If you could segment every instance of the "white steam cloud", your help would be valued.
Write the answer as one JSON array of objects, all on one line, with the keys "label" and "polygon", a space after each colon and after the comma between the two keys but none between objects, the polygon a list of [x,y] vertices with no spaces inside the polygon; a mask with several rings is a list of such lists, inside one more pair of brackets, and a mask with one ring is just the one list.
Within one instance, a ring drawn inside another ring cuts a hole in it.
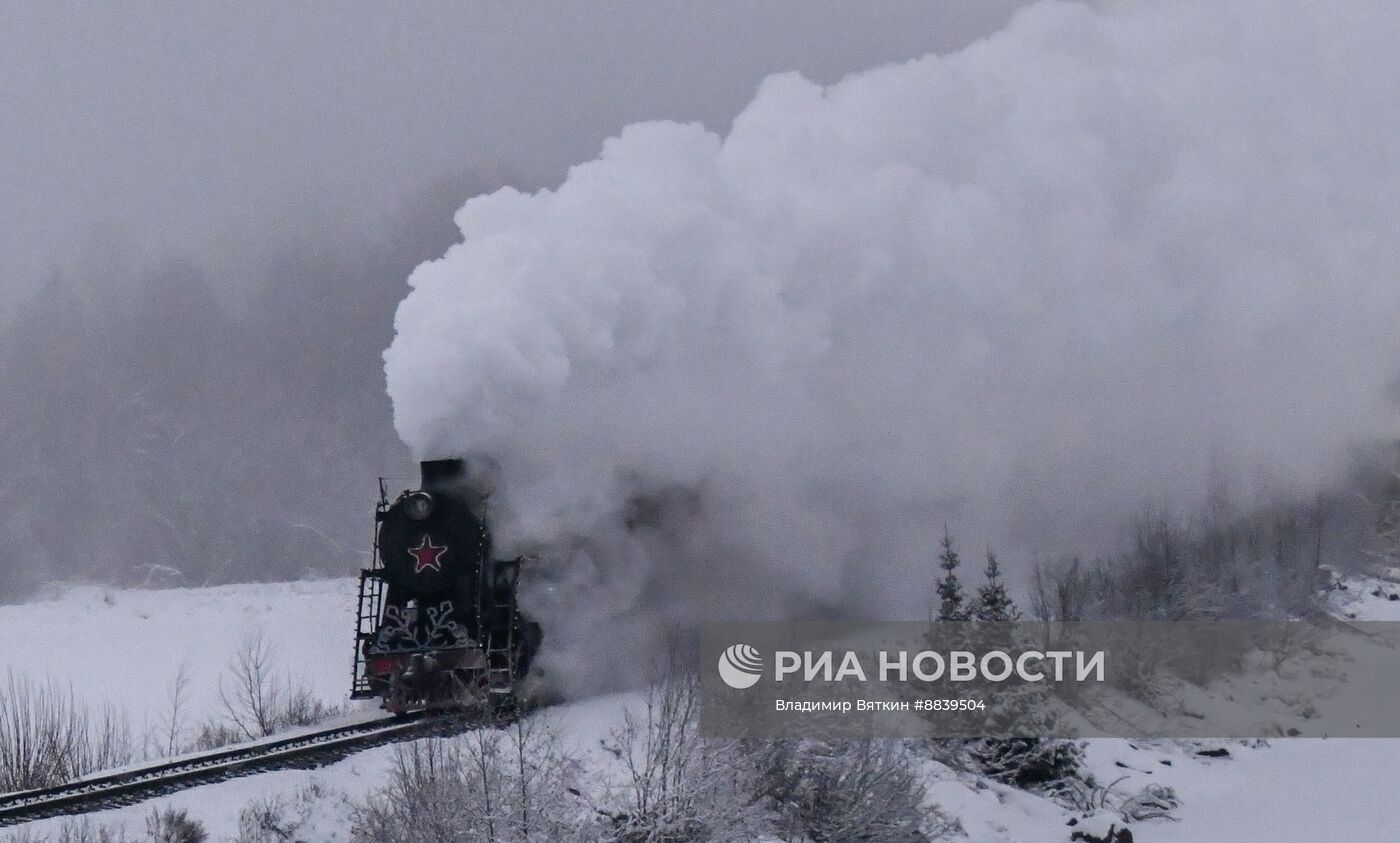
[{"label": "white steam cloud", "polygon": [[1255,483],[1313,483],[1327,476],[1350,443],[1396,433],[1392,380],[1400,366],[1400,17],[1389,0],[1312,4],[1206,0],[1094,9],[1046,2],[1022,12],[1003,33],[958,52],[864,72],[825,89],[790,73],[769,78],[726,135],[666,121],[629,126],[555,190],[474,197],[456,215],[465,241],[413,273],[385,365],[399,434],[422,457],[456,453],[490,458],[502,552],[543,547],[560,566],[555,586],[529,595],[549,637],[550,667],[569,687],[617,682],[667,627],[709,617],[768,617],[833,610],[887,618],[924,611],[935,539],[946,520],[973,551],[984,539],[1017,553],[1050,553],[1096,539],[1145,502],[1191,502],[1221,473]]}]

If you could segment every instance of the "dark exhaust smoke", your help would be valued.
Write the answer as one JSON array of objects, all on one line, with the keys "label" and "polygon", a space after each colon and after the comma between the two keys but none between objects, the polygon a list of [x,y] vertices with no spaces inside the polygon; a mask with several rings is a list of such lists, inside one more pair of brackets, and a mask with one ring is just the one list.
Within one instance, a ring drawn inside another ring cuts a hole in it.
[{"label": "dark exhaust smoke", "polygon": [[465,461],[459,458],[440,459],[420,461],[421,488],[426,491],[441,491],[461,493],[467,483],[467,467]]}]

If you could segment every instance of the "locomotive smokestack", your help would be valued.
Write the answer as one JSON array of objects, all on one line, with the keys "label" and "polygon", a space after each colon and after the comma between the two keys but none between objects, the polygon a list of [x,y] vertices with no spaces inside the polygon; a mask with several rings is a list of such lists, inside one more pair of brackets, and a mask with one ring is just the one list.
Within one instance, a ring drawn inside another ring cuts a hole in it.
[{"label": "locomotive smokestack", "polygon": [[428,491],[440,490],[461,493],[467,481],[466,463],[462,458],[450,458],[448,459],[425,460],[420,463],[421,481],[421,488]]}]

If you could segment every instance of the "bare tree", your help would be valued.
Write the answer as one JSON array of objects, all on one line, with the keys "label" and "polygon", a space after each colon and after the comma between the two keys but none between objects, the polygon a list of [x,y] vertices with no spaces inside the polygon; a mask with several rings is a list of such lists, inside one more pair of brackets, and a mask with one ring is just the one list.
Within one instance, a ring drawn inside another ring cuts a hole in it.
[{"label": "bare tree", "polygon": [[1036,563],[1032,569],[1030,602],[1031,614],[1038,620],[1047,624],[1051,621],[1075,621],[1085,619],[1094,601],[1092,576],[1077,557],[1050,563]]},{"label": "bare tree", "polygon": [[246,738],[253,739],[272,735],[278,725],[277,714],[282,705],[283,686],[274,677],[275,651],[260,629],[245,635],[229,667],[230,676],[220,677],[219,694],[225,715]]},{"label": "bare tree", "polygon": [[255,739],[268,736],[285,727],[312,725],[338,713],[340,707],[324,705],[305,684],[294,684],[288,674],[278,672],[275,648],[260,629],[245,634],[224,676],[219,680],[219,694],[225,721],[204,723],[195,744],[201,748],[212,748],[229,743],[238,738]]},{"label": "bare tree", "polygon": [[184,750],[189,687],[191,683],[189,666],[188,662],[181,662],[167,690],[164,710],[153,734],[148,737],[148,753],[157,755],[173,756]]}]

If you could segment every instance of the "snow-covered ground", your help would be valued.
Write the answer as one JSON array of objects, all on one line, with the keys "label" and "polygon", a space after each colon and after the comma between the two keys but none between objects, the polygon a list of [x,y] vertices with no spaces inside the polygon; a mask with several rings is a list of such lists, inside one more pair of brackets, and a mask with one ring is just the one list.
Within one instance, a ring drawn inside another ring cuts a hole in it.
[{"label": "snow-covered ground", "polygon": [[1330,609],[1336,616],[1358,621],[1400,621],[1400,569],[1387,567],[1375,571],[1372,575],[1347,577],[1339,580],[1336,587],[1329,595]]},{"label": "snow-covered ground", "polygon": [[[80,696],[120,706],[137,731],[161,718],[169,685],[183,663],[191,676],[191,720],[218,715],[218,678],[246,635],[260,631],[275,646],[281,667],[330,705],[344,702],[348,682],[354,583],[348,579],[327,581],[162,591],[115,591],[81,586],[42,602],[0,608],[0,629],[5,630],[0,667],[71,683]],[[1400,740],[1277,740],[1270,743],[1229,742],[1230,758],[1199,758],[1196,745],[1104,739],[1088,743],[1087,761],[1098,782],[1126,795],[1154,782],[1173,788],[1181,802],[1175,819],[1136,823],[1131,827],[1138,843],[1199,843],[1203,841],[1311,841],[1400,839],[1400,826],[1392,817],[1393,792],[1400,781]],[[227,840],[236,833],[240,812],[254,800],[303,798],[308,818],[298,834],[308,840],[347,840],[350,804],[382,784],[395,750],[382,746],[324,768],[267,773],[185,791],[159,800],[158,804],[184,808],[210,830],[212,840]],[[970,841],[1067,842],[1072,831],[1104,825],[1106,816],[1067,825],[1076,815],[1049,799],[993,784],[929,761],[930,800],[961,823]],[[557,706],[538,716],[550,718],[569,752],[603,768],[611,761],[601,745],[639,698],[621,694]],[[1370,577],[1336,593],[1337,607],[1362,619],[1400,618],[1389,597],[1400,585]],[[151,804],[96,813],[92,820],[140,830]],[[34,830],[54,829],[57,820],[32,824]]]},{"label": "snow-covered ground", "polygon": [[287,583],[234,585],[200,589],[118,590],[87,586],[71,588],[52,598],[21,605],[0,606],[0,674],[11,668],[33,679],[51,678],[72,686],[79,698],[91,703],[109,703],[124,712],[137,735],[162,718],[176,676],[183,670],[188,679],[189,719],[202,719],[219,711],[218,684],[246,636],[261,635],[270,647],[277,669],[330,705],[345,702],[350,684],[356,582],[352,578]]}]

